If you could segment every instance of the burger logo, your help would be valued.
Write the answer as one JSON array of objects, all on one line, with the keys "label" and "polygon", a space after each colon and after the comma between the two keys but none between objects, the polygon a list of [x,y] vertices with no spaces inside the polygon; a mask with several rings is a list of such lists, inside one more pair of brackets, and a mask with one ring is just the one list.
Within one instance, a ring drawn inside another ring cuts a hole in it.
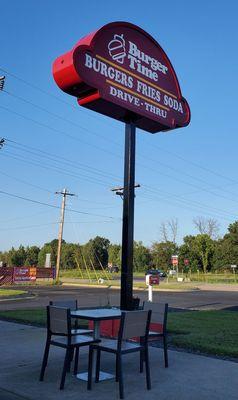
[{"label": "burger logo", "polygon": [[108,46],[108,50],[110,55],[114,61],[116,61],[121,64],[123,64],[125,56],[126,56],[125,45],[125,41],[122,33],[121,35],[115,34],[113,39],[109,42]]}]

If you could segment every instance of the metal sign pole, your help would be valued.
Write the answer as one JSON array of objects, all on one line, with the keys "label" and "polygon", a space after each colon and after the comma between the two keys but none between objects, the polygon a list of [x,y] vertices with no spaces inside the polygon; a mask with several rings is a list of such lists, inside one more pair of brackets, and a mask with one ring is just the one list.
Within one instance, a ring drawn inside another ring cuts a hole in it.
[{"label": "metal sign pole", "polygon": [[148,300],[149,302],[153,302],[153,286],[149,284],[148,287]]},{"label": "metal sign pole", "polygon": [[120,305],[122,310],[129,310],[133,309],[133,250],[134,228],[134,196],[135,174],[135,142],[136,128],[133,122],[128,122],[125,126],[125,147],[124,170],[124,185],[123,208],[122,244],[121,274],[121,294]]}]

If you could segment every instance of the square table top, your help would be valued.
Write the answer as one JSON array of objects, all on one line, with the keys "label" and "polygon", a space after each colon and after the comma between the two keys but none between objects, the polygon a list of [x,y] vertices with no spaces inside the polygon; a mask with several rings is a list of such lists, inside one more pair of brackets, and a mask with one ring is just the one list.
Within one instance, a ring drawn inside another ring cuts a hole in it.
[{"label": "square table top", "polygon": [[75,318],[91,320],[98,321],[102,320],[119,319],[121,318],[122,310],[118,309],[98,308],[100,309],[92,309],[72,310],[71,313],[71,317]]}]

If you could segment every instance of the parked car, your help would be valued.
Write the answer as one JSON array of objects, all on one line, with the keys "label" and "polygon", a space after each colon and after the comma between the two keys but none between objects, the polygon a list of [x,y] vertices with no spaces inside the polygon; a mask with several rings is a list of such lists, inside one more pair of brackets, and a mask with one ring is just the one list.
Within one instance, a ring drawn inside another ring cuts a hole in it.
[{"label": "parked car", "polygon": [[146,271],[145,275],[151,274],[152,275],[159,275],[161,277],[167,277],[167,275],[164,271],[157,269],[150,269]]},{"label": "parked car", "polygon": [[113,273],[118,273],[119,271],[119,267],[115,265],[109,265],[108,268],[108,272]]}]

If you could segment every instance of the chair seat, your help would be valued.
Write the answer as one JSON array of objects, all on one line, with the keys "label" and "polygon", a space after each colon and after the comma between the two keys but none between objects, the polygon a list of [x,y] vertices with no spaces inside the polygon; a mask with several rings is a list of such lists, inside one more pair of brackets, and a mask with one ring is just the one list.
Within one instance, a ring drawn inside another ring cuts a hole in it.
[{"label": "chair seat", "polygon": [[[71,341],[71,345],[73,346],[77,346],[77,345],[81,346],[85,345],[89,345],[98,341],[94,339],[90,336],[88,336],[80,334],[81,335],[78,335],[72,336]],[[66,336],[58,336],[56,337],[51,339],[51,343],[60,344],[58,345],[67,346],[68,341]],[[98,342],[100,341],[99,339]]]},{"label": "chair seat", "polygon": [[87,335],[93,333],[93,330],[88,329],[84,328],[86,329],[71,329],[71,334],[74,335],[79,335],[79,334],[83,335]]},{"label": "chair seat", "polygon": [[[117,352],[117,344],[118,344],[117,340],[106,339],[102,339],[99,343],[94,346],[95,347],[105,351],[113,352]],[[124,352],[137,351],[141,346],[140,344],[132,342],[124,341],[122,343],[121,350],[122,354]]]}]

